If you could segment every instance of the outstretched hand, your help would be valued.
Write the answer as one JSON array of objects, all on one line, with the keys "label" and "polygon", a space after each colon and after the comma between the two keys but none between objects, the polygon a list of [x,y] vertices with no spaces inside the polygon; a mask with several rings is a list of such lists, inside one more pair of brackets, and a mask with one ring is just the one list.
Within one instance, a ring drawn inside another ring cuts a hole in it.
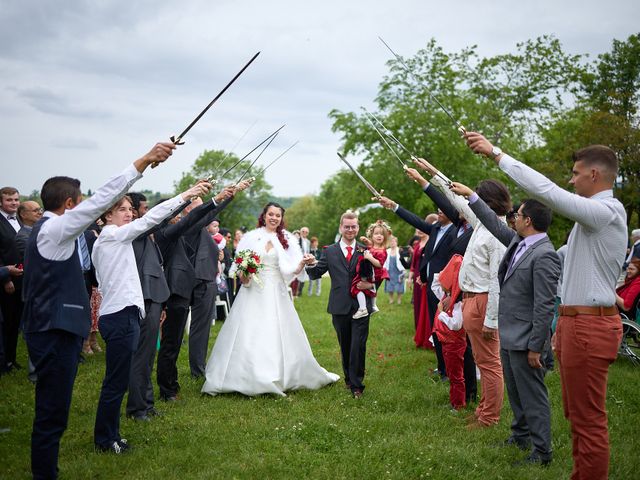
[{"label": "outstretched hand", "polygon": [[423,188],[427,185],[427,181],[417,170],[413,168],[407,167],[405,171],[408,177],[418,183]]},{"label": "outstretched hand", "polygon": [[438,170],[431,164],[426,160],[422,158],[414,158],[414,163],[419,167],[428,172],[430,175],[435,176],[438,172]]},{"label": "outstretched hand", "polygon": [[149,152],[139,159],[134,162],[135,167],[141,174],[149,165],[156,165],[165,161],[171,156],[176,147],[175,143],[167,142],[160,142],[155,144],[153,148]]},{"label": "outstretched hand", "polygon": [[218,204],[223,201],[227,199],[232,197],[235,193],[235,187],[231,186],[227,186],[213,198],[217,205]]},{"label": "outstretched hand", "polygon": [[211,190],[212,186],[208,181],[204,180],[199,180],[196,184],[187,190],[182,193],[182,197],[185,201],[191,198],[205,196]]},{"label": "outstretched hand", "polygon": [[476,132],[466,132],[464,136],[467,144],[475,154],[481,154],[486,156],[490,156],[493,149],[493,145],[481,134]]},{"label": "outstretched hand", "polygon": [[384,196],[380,196],[378,199],[379,204],[383,207],[388,209],[393,210],[396,208],[397,204],[396,202]]},{"label": "outstretched hand", "polygon": [[460,195],[466,198],[468,198],[474,193],[472,189],[461,183],[457,182],[452,182],[450,186],[449,187],[452,192],[458,195]]}]

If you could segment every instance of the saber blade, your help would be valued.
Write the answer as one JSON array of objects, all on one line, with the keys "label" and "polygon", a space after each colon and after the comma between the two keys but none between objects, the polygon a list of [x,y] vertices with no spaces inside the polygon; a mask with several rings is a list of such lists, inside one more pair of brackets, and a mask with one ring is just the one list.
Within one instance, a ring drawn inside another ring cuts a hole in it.
[{"label": "saber blade", "polygon": [[[375,130],[378,134],[386,146],[389,151],[396,157],[401,164],[402,164],[403,168],[407,166],[406,165],[387,141],[384,136],[369,117],[367,116],[367,120],[370,124]],[[365,110],[363,106],[363,110],[367,113],[368,113],[366,109]]]},{"label": "saber blade", "polygon": [[382,195],[358,172],[344,157],[343,155],[338,152],[336,153],[339,157],[352,171],[365,186],[374,196],[379,199]]},{"label": "saber blade", "polygon": [[265,167],[255,176],[258,176],[262,174],[271,166],[275,163],[289,151],[299,143],[299,141],[296,141],[295,143],[290,146]]},{"label": "saber blade", "polygon": [[279,133],[279,129],[271,138],[268,142],[263,148],[258,155],[251,163],[249,166],[242,175],[237,181],[236,184],[239,184],[245,176],[266,150],[269,146],[275,139]]},{"label": "saber blade", "polygon": [[182,139],[189,131],[200,119],[216,102],[227,90],[240,76],[258,56],[261,52],[257,52],[244,66],[227,84],[213,99],[196,117],[183,131],[180,135],[171,137],[171,141],[179,145]]},{"label": "saber blade", "polygon": [[[466,128],[456,119],[453,116],[433,94],[427,89],[425,90],[429,96],[442,110],[452,121],[457,127],[461,134],[466,134]],[[399,55],[380,37],[378,37],[380,40],[409,74],[418,82],[421,83],[422,82],[418,77],[409,67]]]},{"label": "saber blade", "polygon": [[268,141],[280,131],[286,125],[282,125],[282,126],[272,133],[261,142],[249,152],[244,156],[237,161],[222,174],[221,178],[225,176],[250,155],[261,146]]}]

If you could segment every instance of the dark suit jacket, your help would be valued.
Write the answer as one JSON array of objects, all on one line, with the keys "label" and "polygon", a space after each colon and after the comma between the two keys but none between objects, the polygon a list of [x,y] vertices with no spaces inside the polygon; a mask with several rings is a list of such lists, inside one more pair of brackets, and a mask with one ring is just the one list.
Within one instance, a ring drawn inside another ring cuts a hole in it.
[{"label": "dark suit jacket", "polygon": [[[444,268],[454,254],[464,255],[472,233],[471,227],[458,238],[458,231],[463,222],[457,210],[440,190],[430,183],[424,192],[446,216],[450,219],[452,224],[436,246],[436,240],[439,232],[442,227],[441,223],[429,224],[415,214],[399,206],[395,213],[401,218],[416,228],[426,233],[430,236],[425,247],[419,264],[421,280],[428,285],[432,282],[433,276]],[[427,265],[429,265],[429,274],[427,277]]]},{"label": "dark suit jacket", "polygon": [[200,228],[200,230],[190,235],[188,241],[191,247],[194,251],[194,271],[196,280],[208,282],[215,282],[218,271],[218,257],[219,249],[216,243],[212,238],[209,232],[204,228]]},{"label": "dark suit jacket", "polygon": [[[15,243],[16,231],[6,218],[0,214],[0,263],[4,265],[13,265],[20,263],[17,249]],[[23,224],[18,220],[21,226]]]},{"label": "dark suit jacket", "polygon": [[[357,300],[351,296],[350,290],[353,279],[356,273],[356,267],[358,259],[362,254],[357,247],[352,256],[351,260],[348,264],[338,242],[325,248],[318,262],[312,267],[307,267],[307,272],[312,280],[320,278],[324,273],[328,271],[331,279],[331,287],[327,309],[327,312],[333,315],[348,315],[353,313],[358,307]],[[367,297],[368,306],[370,301],[369,297]]]},{"label": "dark suit jacket", "polygon": [[487,229],[502,243],[508,247],[499,268],[498,275],[500,286],[499,313],[498,317],[501,348],[512,350],[530,350],[534,352],[542,352],[549,335],[551,323],[554,315],[554,306],[560,269],[560,259],[548,237],[540,240],[528,248],[520,257],[507,275],[510,262],[522,238],[513,230],[498,219],[496,215],[485,202],[479,199],[469,206]]},{"label": "dark suit jacket", "polygon": [[212,201],[207,202],[191,211],[185,218],[172,225],[167,225],[155,232],[154,236],[162,254],[165,264],[165,276],[171,293],[190,299],[196,282],[196,275],[194,261],[196,252],[193,246],[188,243],[185,237],[197,233],[208,224],[227,206],[231,199],[227,199],[216,207]]}]

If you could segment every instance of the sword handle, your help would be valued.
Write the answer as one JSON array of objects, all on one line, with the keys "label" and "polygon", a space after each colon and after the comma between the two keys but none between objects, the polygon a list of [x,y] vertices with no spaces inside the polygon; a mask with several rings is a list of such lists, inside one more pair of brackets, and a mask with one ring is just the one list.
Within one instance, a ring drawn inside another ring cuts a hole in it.
[{"label": "sword handle", "polygon": [[461,136],[464,137],[465,134],[466,136],[467,131],[465,127],[463,125],[459,125],[458,128],[458,130]]},{"label": "sword handle", "polygon": [[[182,145],[186,142],[181,141],[181,137],[171,136],[170,138],[171,142],[175,144],[176,145]],[[159,164],[158,162],[154,162],[151,166],[151,168],[156,168]]]}]

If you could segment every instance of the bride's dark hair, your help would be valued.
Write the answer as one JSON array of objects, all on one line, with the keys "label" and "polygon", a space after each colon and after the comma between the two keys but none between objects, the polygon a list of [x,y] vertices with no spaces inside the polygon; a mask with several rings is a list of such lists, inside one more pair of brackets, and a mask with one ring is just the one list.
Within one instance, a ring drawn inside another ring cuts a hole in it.
[{"label": "bride's dark hair", "polygon": [[265,218],[267,210],[272,206],[277,208],[281,210],[281,221],[276,230],[276,234],[278,239],[285,250],[288,249],[289,245],[284,233],[285,224],[284,219],[285,213],[285,209],[279,204],[275,202],[269,202],[265,206],[258,219],[258,227],[265,227],[266,225]]}]

